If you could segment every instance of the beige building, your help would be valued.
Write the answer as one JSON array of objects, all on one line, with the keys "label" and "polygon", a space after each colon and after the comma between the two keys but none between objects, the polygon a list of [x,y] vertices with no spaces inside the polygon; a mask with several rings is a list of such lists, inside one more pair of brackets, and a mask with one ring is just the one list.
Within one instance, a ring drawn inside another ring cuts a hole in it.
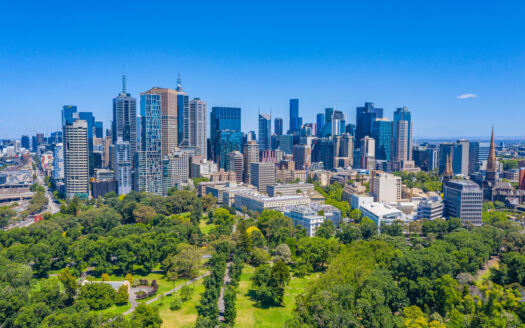
[{"label": "beige building", "polygon": [[64,125],[63,130],[64,158],[64,168],[65,186],[66,198],[72,198],[76,195],[82,198],[88,198],[89,194],[89,168],[88,145],[88,126],[86,121],[82,120],[77,120],[71,124]]},{"label": "beige building", "polygon": [[290,206],[303,205],[310,204],[311,201],[309,197],[304,196],[300,195],[294,196],[289,196],[271,197],[262,195],[256,192],[249,192],[245,191],[243,192],[239,192],[235,194],[235,198],[234,205],[237,210],[241,210],[245,208],[250,211],[261,212],[266,209],[278,209]]},{"label": "beige building", "polygon": [[243,180],[246,184],[250,182],[250,164],[253,163],[259,162],[259,146],[256,141],[252,140],[244,144],[243,145],[244,167],[244,173]]},{"label": "beige building", "polygon": [[146,94],[155,94],[160,95],[161,99],[161,158],[169,154],[173,150],[178,147],[178,141],[177,137],[178,133],[177,126],[177,91],[172,89],[155,87],[143,93]]},{"label": "beige building", "polygon": [[389,173],[381,172],[377,172],[373,175],[371,183],[373,184],[372,194],[375,202],[386,203],[395,202],[399,201],[402,197],[402,183],[401,178]]}]

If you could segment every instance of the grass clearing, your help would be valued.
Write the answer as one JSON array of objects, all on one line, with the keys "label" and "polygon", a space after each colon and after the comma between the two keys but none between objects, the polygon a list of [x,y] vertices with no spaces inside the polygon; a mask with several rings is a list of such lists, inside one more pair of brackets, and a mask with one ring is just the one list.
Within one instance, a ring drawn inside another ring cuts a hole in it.
[{"label": "grass clearing", "polygon": [[281,307],[260,308],[256,306],[256,302],[248,296],[252,284],[250,279],[254,274],[255,268],[245,265],[239,283],[239,287],[237,291],[237,296],[236,305],[237,315],[234,327],[261,327],[265,328],[276,327],[282,327],[284,322],[293,318],[293,310],[295,306],[295,297],[304,291],[309,281],[315,278],[316,274],[302,278],[292,277],[288,286],[287,286],[284,298],[285,306]]},{"label": "grass clearing", "polygon": [[162,304],[159,308],[159,313],[163,321],[162,328],[189,328],[193,327],[196,321],[197,315],[196,305],[198,305],[202,294],[204,291],[203,281],[202,279],[190,285],[194,288],[194,293],[192,299],[184,303],[180,309],[175,311],[170,310],[170,303],[174,296],[168,296],[163,298]]},{"label": "grass clearing", "polygon": [[199,227],[201,231],[204,235],[208,235],[211,230],[217,225],[213,224],[207,224],[206,219],[208,218],[203,217],[200,222],[199,225]]}]

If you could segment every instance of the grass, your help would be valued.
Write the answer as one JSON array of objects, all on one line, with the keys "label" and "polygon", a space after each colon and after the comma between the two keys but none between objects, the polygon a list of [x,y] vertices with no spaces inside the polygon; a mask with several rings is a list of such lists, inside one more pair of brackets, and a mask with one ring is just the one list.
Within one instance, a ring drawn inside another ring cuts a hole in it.
[{"label": "grass", "polygon": [[199,222],[199,227],[201,231],[204,235],[208,235],[211,230],[217,225],[213,224],[208,224],[206,223],[206,219],[204,216],[201,220],[200,224]]},{"label": "grass", "polygon": [[260,308],[256,306],[256,302],[248,296],[251,286],[251,278],[254,274],[255,269],[250,266],[245,266],[240,279],[236,303],[237,316],[235,322],[235,327],[282,327],[284,322],[293,318],[293,310],[295,306],[295,300],[296,296],[304,291],[310,279],[314,279],[315,275],[308,276],[303,278],[292,277],[289,284],[286,289],[284,299],[285,304],[284,307],[280,307]]},{"label": "grass", "polygon": [[163,321],[162,328],[189,328],[193,327],[196,321],[197,315],[196,305],[198,305],[202,294],[204,291],[203,280],[201,279],[190,286],[194,287],[194,293],[192,299],[184,303],[180,310],[172,311],[169,307],[173,296],[168,296],[164,298],[162,304],[159,308],[159,314]]},{"label": "grass", "polygon": [[476,281],[475,280],[477,286],[481,286],[484,282],[488,281],[490,278],[491,273],[490,268],[493,268],[498,269],[499,267],[499,261],[495,261],[490,267],[489,269],[488,269],[480,275],[479,276]]},{"label": "grass", "polygon": [[115,304],[108,308],[103,310],[97,311],[94,312],[106,314],[110,313],[114,316],[118,315],[119,314],[123,314],[123,313],[131,308],[131,304],[127,303],[129,304],[121,305],[117,305]]}]

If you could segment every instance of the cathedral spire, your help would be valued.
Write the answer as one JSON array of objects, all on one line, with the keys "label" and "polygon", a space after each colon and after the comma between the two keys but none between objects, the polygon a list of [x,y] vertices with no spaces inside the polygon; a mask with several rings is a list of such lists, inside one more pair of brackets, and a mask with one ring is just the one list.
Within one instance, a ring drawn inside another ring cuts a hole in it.
[{"label": "cathedral spire", "polygon": [[492,127],[491,141],[490,144],[489,153],[486,170],[488,172],[496,172],[497,170],[496,159],[495,150],[494,131],[494,127]]},{"label": "cathedral spire", "polygon": [[443,183],[444,185],[453,178],[452,161],[452,157],[451,159],[450,154],[447,154],[446,160],[446,164],[445,169],[443,176]]}]

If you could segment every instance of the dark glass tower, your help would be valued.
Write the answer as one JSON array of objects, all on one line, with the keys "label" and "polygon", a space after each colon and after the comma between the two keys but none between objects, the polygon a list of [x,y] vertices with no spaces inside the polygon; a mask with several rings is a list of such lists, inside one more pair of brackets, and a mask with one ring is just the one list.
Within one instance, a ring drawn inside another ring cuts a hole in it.
[{"label": "dark glass tower", "polygon": [[375,108],[373,103],[368,102],[362,107],[356,107],[356,125],[355,140],[360,140],[366,135],[370,136],[373,122],[377,119],[383,118],[383,108]]},{"label": "dark glass tower", "polygon": [[259,114],[259,139],[260,151],[271,149],[271,118],[270,114]]},{"label": "dark glass tower", "polygon": [[218,132],[222,130],[229,130],[237,132],[241,132],[241,108],[229,107],[212,107],[212,110],[210,114],[210,126],[211,152],[211,156],[214,161],[218,160],[219,153],[217,149],[216,150]]},{"label": "dark glass tower", "polygon": [[275,135],[282,135],[283,133],[283,119],[281,118],[275,118],[274,121],[274,131]]},{"label": "dark glass tower", "polygon": [[290,99],[289,112],[290,110],[290,133],[295,134],[297,133],[302,124],[302,119],[299,115],[299,99]]},{"label": "dark glass tower", "polygon": [[375,158],[378,160],[392,161],[392,156],[391,152],[392,148],[392,122],[386,119],[379,119],[373,122],[371,137],[375,139]]}]

